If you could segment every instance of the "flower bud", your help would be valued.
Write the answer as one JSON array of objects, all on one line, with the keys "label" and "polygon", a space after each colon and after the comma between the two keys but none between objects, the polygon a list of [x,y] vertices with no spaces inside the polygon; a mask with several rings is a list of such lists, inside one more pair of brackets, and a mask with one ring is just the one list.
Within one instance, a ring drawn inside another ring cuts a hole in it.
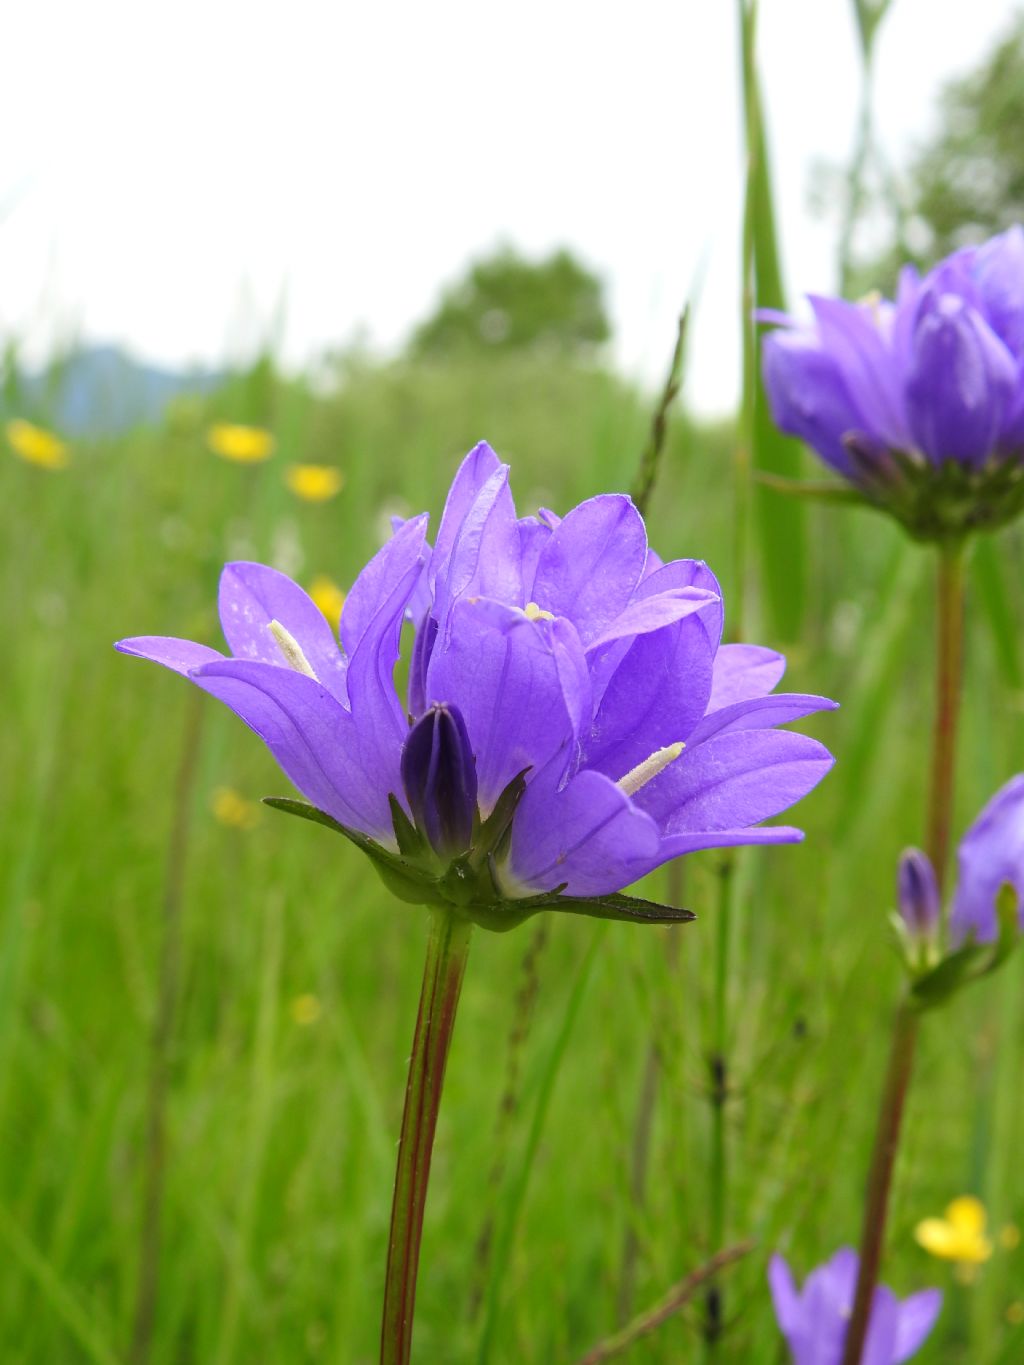
[{"label": "flower bud", "polygon": [[477,805],[477,780],[475,764],[465,723],[457,707],[434,704],[412,727],[404,745],[401,761],[401,773],[404,789],[415,824],[439,857],[449,860],[470,848]]},{"label": "flower bud", "polygon": [[941,911],[939,891],[932,863],[926,854],[915,848],[904,850],[900,859],[897,878],[899,913],[911,936],[916,942],[932,939],[938,931]]}]

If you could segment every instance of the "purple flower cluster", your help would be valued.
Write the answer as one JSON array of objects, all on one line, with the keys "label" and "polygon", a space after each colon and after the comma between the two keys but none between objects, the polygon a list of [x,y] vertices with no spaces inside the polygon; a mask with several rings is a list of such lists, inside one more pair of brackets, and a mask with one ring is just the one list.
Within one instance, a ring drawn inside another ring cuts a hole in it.
[{"label": "purple flower cluster", "polygon": [[[517,518],[509,486],[509,469],[482,443],[469,454],[456,474],[432,548],[425,514],[403,523],[357,577],[341,614],[340,641],[307,595],[286,576],[260,564],[229,563],[221,578],[218,608],[231,657],[198,643],[160,637],[125,639],[117,649],[173,668],[225,703],[263,739],[289,778],[316,808],[394,858],[403,852],[402,830],[415,829],[438,859],[456,857],[496,812],[508,808],[509,826],[489,848],[488,871],[502,903],[562,889],[575,898],[613,894],[670,858],[708,847],[798,841],[799,830],[760,825],[804,796],[831,768],[831,755],[811,737],[774,728],[835,704],[818,696],[773,693],[785,667],[782,655],[753,645],[722,645],[723,608],[718,583],[702,561],[662,562],[648,546],[643,520],[627,496],[594,496],[560,519],[552,513]],[[398,695],[394,675],[406,620],[414,626],[406,703]]]},{"label": "purple flower cluster", "polygon": [[982,246],[959,250],[921,278],[911,266],[902,270],[896,299],[870,298],[858,303],[812,295],[813,320],[807,325],[774,313],[765,319],[785,324],[764,339],[763,376],[775,421],[781,429],[806,441],[826,462],[873,500],[885,504],[919,536],[939,537],[1006,521],[1024,505],[1024,230],[1017,226]]},{"label": "purple flower cluster", "polygon": [[[793,1365],[840,1365],[854,1298],[858,1265],[857,1253],[845,1247],[808,1276],[801,1290],[797,1289],[790,1268],[780,1255],[773,1256],[769,1266],[769,1280],[777,1321],[791,1351]],[[861,1365],[900,1365],[918,1350],[931,1330],[941,1308],[942,1296],[937,1289],[924,1290],[900,1302],[888,1287],[879,1285],[875,1290]]]},{"label": "purple flower cluster", "polygon": [[[1016,895],[1020,925],[1024,931],[1024,774],[1015,775],[991,798],[961,840],[958,852],[958,879],[952,902],[949,924],[950,938],[956,947],[970,938],[979,943],[992,943],[998,936],[997,900],[1003,887],[1008,885]],[[938,936],[941,916],[935,872],[927,855],[912,848],[902,855],[898,877],[898,898],[901,917],[911,938],[932,941]]]}]

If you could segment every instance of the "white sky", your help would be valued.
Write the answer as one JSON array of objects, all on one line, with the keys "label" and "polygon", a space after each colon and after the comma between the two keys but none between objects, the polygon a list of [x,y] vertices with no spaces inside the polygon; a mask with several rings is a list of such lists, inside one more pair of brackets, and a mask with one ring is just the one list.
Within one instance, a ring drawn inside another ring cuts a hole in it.
[{"label": "white sky", "polygon": [[[178,0],[173,6],[137,0],[34,0],[6,8],[6,60],[0,92],[0,334],[27,338],[34,354],[70,334],[119,343],[158,363],[223,362],[274,334],[290,363],[300,363],[365,326],[375,346],[396,346],[468,258],[506,240],[532,253],[567,243],[605,277],[614,318],[619,362],[631,373],[657,379],[668,357],[678,308],[703,260],[708,270],[692,337],[688,395],[703,412],[726,408],[736,390],[738,229],[741,177],[734,0],[519,0],[499,6],[482,0],[378,1]],[[788,284],[793,295],[834,285],[834,229],[807,212],[807,173],[812,160],[844,158],[852,141],[858,86],[851,0],[762,0],[760,39]],[[876,108],[883,141],[897,159],[928,129],[939,82],[975,62],[1014,12],[1014,0],[970,0],[970,23],[955,0],[896,0],[880,39]]]}]

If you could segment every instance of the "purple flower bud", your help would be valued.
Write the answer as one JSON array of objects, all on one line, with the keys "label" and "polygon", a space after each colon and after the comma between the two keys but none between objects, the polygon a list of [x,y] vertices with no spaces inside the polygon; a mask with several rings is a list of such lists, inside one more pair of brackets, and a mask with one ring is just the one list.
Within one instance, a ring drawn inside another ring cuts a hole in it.
[{"label": "purple flower bud", "polygon": [[926,854],[915,848],[908,848],[900,857],[897,880],[899,913],[914,940],[921,940],[933,937],[937,931],[940,921],[941,907],[939,891],[932,863]]},{"label": "purple flower bud", "polygon": [[401,755],[401,775],[406,796],[417,828],[426,838],[439,857],[449,860],[470,848],[477,805],[477,779],[475,762],[466,726],[460,711],[454,706],[434,705],[412,726]]}]

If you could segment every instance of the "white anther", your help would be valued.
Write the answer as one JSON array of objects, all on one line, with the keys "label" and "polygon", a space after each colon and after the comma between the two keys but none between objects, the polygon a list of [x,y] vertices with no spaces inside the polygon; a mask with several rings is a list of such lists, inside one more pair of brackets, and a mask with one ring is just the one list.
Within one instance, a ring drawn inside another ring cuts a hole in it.
[{"label": "white anther", "polygon": [[275,619],[269,623],[269,628],[288,666],[296,671],[316,680],[316,675],[298,643],[289,631]]},{"label": "white anther", "polygon": [[632,796],[657,776],[681,755],[685,747],[684,743],[678,742],[659,749],[621,778],[616,784],[627,796]]}]

